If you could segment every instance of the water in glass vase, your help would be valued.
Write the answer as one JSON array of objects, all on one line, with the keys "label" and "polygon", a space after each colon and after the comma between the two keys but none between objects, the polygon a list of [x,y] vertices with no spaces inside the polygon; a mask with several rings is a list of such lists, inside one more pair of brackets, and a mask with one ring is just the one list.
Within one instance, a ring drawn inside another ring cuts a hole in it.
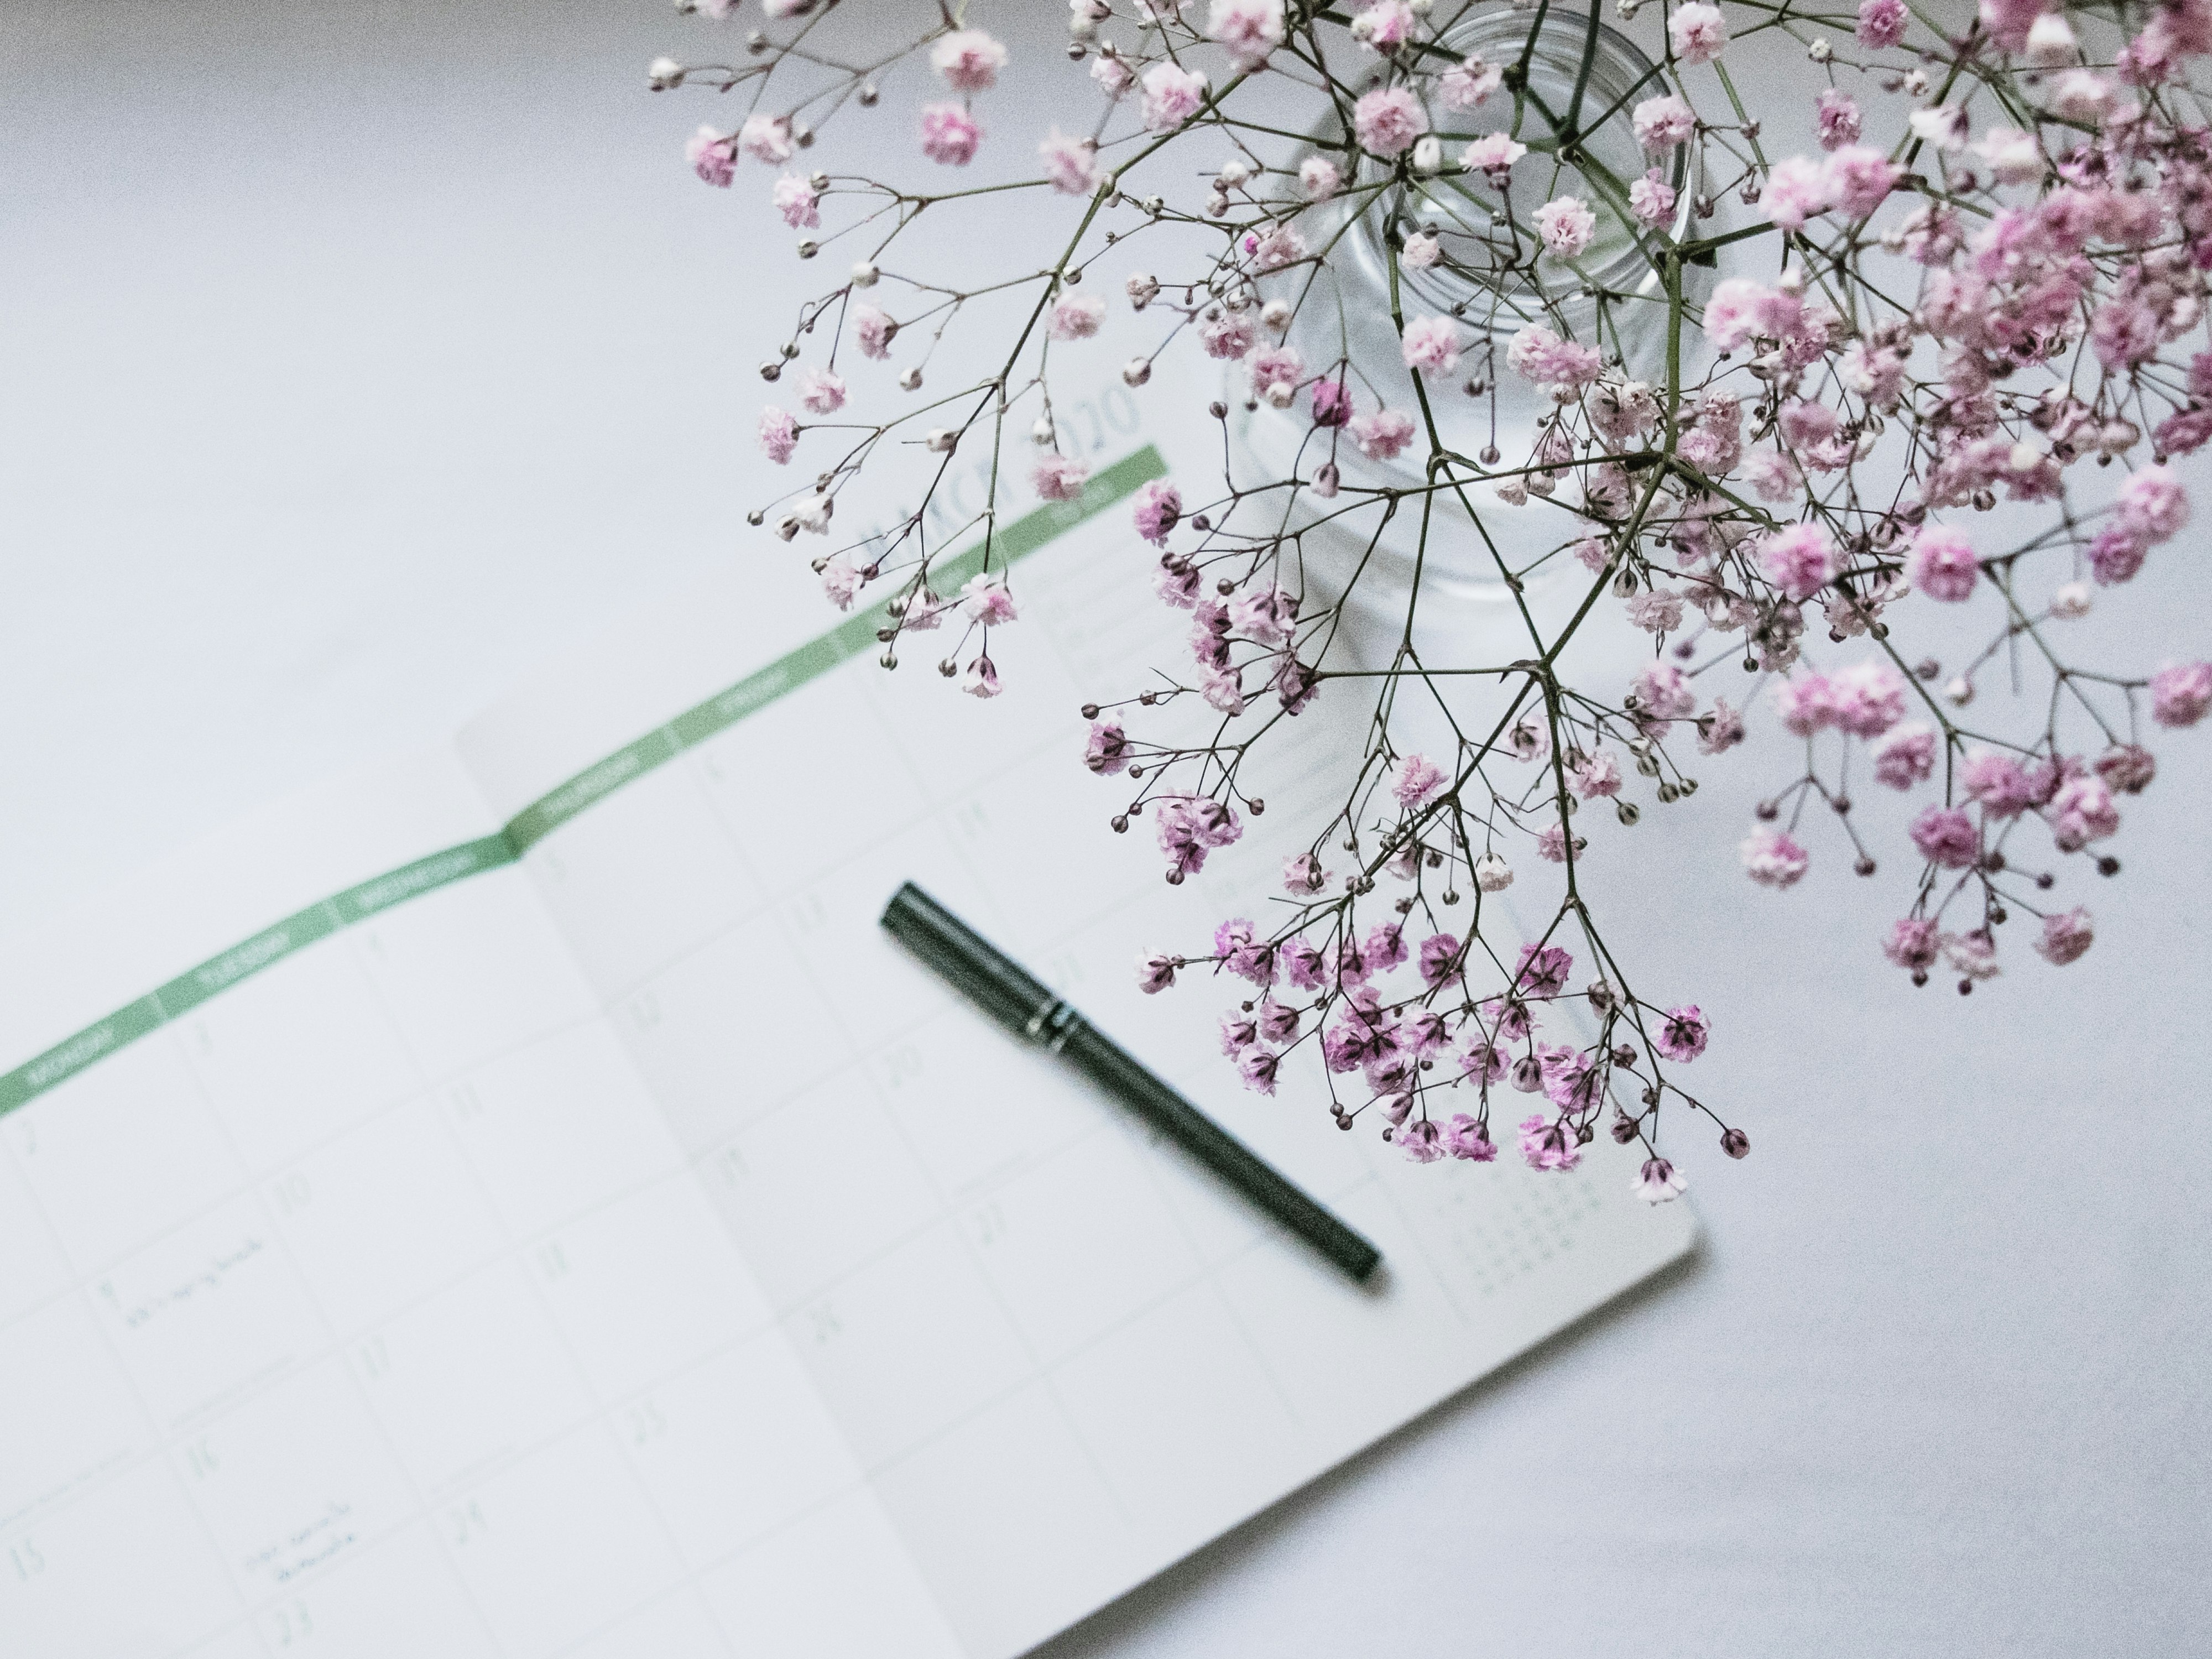
[{"label": "water in glass vase", "polygon": [[[1443,146],[1440,172],[1358,157],[1337,126],[1316,133],[1316,147],[1338,157],[1346,179],[1335,198],[1307,217],[1306,241],[1329,256],[1299,291],[1287,339],[1313,374],[1346,380],[1357,410],[1399,410],[1413,421],[1413,436],[1395,455],[1364,453],[1349,429],[1316,425],[1307,398],[1276,408],[1231,370],[1235,476],[1240,487],[1294,477],[1337,486],[1332,498],[1304,490],[1294,521],[1305,586],[1314,600],[1344,606],[1334,654],[1382,664],[1409,637],[1428,661],[1500,653],[1499,662],[1533,653],[1529,612],[1571,604],[1590,577],[1564,550],[1592,531],[1579,517],[1586,475],[1559,412],[1574,394],[1530,380],[1508,363],[1509,344],[1531,326],[1599,349],[1608,383],[1665,387],[1669,324],[1660,252],[1687,230],[1698,189],[1680,147],[1668,153],[1657,180],[1674,194],[1674,213],[1656,226],[1638,220],[1629,194],[1650,167],[1629,112],[1668,89],[1656,66],[1626,37],[1579,14],[1491,12],[1451,31],[1441,44],[1455,58],[1475,58],[1507,72],[1504,84],[1470,111],[1431,106],[1431,127]],[[1416,380],[1401,365],[1401,326],[1437,316],[1454,319],[1464,351],[1455,374]],[[1540,240],[1537,209],[1571,196],[1590,213],[1586,246],[1564,258]],[[1526,152],[1496,171],[1462,165],[1470,144],[1492,135],[1488,154]],[[1398,493],[1387,523],[1374,503],[1380,492]],[[1695,354],[1695,331],[1685,330],[1681,349]]]}]

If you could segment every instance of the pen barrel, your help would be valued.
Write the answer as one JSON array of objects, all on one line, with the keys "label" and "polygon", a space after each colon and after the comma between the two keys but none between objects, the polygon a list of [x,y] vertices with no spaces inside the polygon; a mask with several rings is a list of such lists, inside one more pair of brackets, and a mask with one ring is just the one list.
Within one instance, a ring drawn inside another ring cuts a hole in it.
[{"label": "pen barrel", "polygon": [[1069,1022],[1057,1045],[1061,1054],[1176,1145],[1180,1146],[1285,1227],[1310,1242],[1356,1281],[1365,1281],[1381,1259],[1377,1249],[1308,1196],[1107,1036],[1079,1018]]},{"label": "pen barrel", "polygon": [[1058,1005],[1059,999],[1048,987],[1012,962],[910,882],[896,893],[883,915],[882,925],[979,1008],[1027,1042],[1041,1041],[1040,1022]]}]

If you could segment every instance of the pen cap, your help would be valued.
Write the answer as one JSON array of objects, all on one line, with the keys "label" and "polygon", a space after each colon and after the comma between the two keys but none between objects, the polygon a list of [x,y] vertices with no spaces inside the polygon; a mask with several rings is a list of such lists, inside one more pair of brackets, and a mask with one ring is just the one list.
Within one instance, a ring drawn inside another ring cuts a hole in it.
[{"label": "pen cap", "polygon": [[1033,1039],[1032,1019],[1058,1000],[1054,993],[987,942],[910,881],[895,893],[881,919],[882,926],[988,1013],[1017,1034]]}]

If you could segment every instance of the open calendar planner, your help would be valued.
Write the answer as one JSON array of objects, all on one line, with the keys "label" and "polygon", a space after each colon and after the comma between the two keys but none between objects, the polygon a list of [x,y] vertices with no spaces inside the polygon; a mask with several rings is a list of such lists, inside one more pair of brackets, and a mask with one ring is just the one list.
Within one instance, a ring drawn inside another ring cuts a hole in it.
[{"label": "open calendar planner", "polygon": [[[1690,1218],[1634,1199],[1627,1157],[1601,1139],[1576,1175],[1401,1161],[1370,1131],[1337,1134],[1311,1097],[1245,1094],[1215,1052],[1212,986],[1141,998],[1133,960],[1262,906],[1279,860],[1257,847],[1171,892],[1147,836],[1105,831],[1122,797],[1080,767],[1081,701],[1175,653],[1179,626],[1132,580],[1124,500],[1162,461],[1146,447],[1097,471],[1086,495],[1005,526],[1024,615],[992,640],[1010,694],[979,703],[916,663],[886,676],[869,615],[829,631],[801,562],[781,548],[516,692],[434,751],[266,812],[50,933],[0,951],[0,1649],[10,1659],[1001,1659],[1043,1640],[1688,1250]],[[940,896],[1383,1249],[1379,1285],[1356,1289],[1050,1059],[1012,1043],[878,932],[884,899],[908,878]],[[1268,823],[1296,818],[1296,765],[1270,781]],[[1326,696],[1301,742],[1327,747]]]}]

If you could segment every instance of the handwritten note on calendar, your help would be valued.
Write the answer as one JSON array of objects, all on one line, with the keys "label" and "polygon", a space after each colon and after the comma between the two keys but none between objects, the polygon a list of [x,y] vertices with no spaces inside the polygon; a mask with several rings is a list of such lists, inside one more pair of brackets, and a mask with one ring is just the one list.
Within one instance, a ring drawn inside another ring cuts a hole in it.
[{"label": "handwritten note on calendar", "polygon": [[[59,1659],[471,1659],[1010,1655],[1034,1644],[1686,1251],[1687,1218],[1631,1198],[1626,1166],[1595,1152],[1580,1175],[1398,1162],[1370,1137],[1334,1134],[1310,1100],[1242,1095],[1216,1060],[1203,988],[1168,1006],[1138,997],[1127,967],[1139,949],[1188,935],[1270,860],[1230,860],[1196,903],[1170,894],[1077,759],[1084,693],[1146,658],[1173,622],[1127,608],[1108,562],[1134,557],[1115,503],[1161,463],[1140,447],[1075,503],[1010,526],[1024,618],[993,644],[1015,694],[985,706],[875,668],[871,618],[810,637],[820,612],[765,564],[629,626],[422,756],[265,813],[51,934],[0,950],[0,1652]],[[878,933],[882,902],[910,877],[973,918],[1386,1251],[1382,1288],[1353,1289],[1049,1060],[1006,1042]],[[1270,786],[1271,816],[1296,817],[1297,763]]]}]

